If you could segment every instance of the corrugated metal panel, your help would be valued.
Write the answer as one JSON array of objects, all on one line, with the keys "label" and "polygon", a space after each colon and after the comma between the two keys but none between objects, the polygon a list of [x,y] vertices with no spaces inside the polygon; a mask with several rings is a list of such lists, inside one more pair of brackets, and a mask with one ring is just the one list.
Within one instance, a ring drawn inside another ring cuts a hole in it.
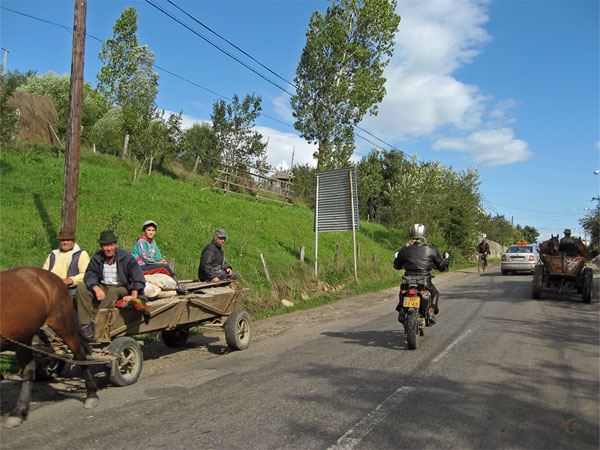
[{"label": "corrugated metal panel", "polygon": [[[315,183],[316,201],[314,229],[319,232],[332,231],[343,231],[352,230],[352,218],[354,213],[354,224],[355,230],[359,230],[358,196],[356,178],[356,168],[347,168],[321,172],[317,172],[315,176]],[[354,207],[354,212],[352,207],[352,202]]]}]

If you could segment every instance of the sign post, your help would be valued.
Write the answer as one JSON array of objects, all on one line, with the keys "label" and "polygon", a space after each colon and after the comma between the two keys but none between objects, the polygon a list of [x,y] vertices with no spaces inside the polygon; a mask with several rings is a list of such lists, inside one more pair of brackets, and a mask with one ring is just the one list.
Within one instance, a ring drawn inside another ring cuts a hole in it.
[{"label": "sign post", "polygon": [[328,231],[342,231],[353,230],[354,281],[357,281],[357,261],[356,238],[355,232],[359,229],[358,198],[356,178],[356,167],[321,172],[317,172],[315,176],[315,221],[314,225],[315,235],[315,276],[318,276],[318,233]]}]

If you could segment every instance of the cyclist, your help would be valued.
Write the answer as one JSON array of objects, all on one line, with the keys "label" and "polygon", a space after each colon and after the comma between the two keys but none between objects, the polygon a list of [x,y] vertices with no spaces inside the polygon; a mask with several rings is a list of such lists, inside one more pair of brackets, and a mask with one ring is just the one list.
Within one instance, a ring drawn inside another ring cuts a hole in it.
[{"label": "cyclist", "polygon": [[484,264],[484,271],[487,267],[487,256],[490,255],[489,245],[485,238],[483,238],[481,242],[477,247],[477,251],[479,257],[483,258]]}]

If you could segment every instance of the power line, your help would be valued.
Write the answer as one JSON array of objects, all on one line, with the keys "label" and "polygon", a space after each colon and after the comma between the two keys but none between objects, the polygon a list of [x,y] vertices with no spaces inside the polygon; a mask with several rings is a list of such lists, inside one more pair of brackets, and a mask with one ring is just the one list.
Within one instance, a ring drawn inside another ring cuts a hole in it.
[{"label": "power line", "polygon": [[269,83],[291,96],[292,94],[290,93],[284,88],[278,84],[268,78],[249,65],[244,62],[212,41],[177,18],[165,10],[149,0],[144,0],[149,4],[164,14],[202,39],[217,49],[233,59]]},{"label": "power line", "polygon": [[288,84],[296,89],[295,85],[262,63],[245,51],[232,42],[213,30],[209,27],[184,10],[177,5],[171,0],[166,0],[171,4],[190,18],[215,35],[226,42],[233,47],[245,55],[265,69]]},{"label": "power line", "polygon": [[[191,28],[165,10],[159,7],[150,0],[144,0],[149,4],[157,9],[207,42],[211,45],[247,68],[271,84],[280,89],[291,97],[294,95],[256,70],[243,62],[195,30]],[[232,42],[216,32],[187,12],[170,0],[166,0],[172,5],[196,22],[229,44],[268,71],[293,87],[297,90],[297,86],[280,75],[259,61],[251,55]],[[356,124],[350,124],[354,128],[358,129],[391,148],[395,148],[395,146],[387,142],[365,129]],[[381,150],[385,150],[373,142],[354,132],[355,136],[359,137],[365,140]]]}]

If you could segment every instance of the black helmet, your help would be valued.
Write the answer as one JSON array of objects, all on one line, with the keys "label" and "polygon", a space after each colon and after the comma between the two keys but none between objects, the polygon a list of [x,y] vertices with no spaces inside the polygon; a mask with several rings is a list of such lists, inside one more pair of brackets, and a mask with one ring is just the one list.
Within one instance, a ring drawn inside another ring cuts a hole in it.
[{"label": "black helmet", "polygon": [[426,239],[427,231],[426,227],[422,224],[415,224],[410,227],[409,231],[409,235],[411,239]]}]

